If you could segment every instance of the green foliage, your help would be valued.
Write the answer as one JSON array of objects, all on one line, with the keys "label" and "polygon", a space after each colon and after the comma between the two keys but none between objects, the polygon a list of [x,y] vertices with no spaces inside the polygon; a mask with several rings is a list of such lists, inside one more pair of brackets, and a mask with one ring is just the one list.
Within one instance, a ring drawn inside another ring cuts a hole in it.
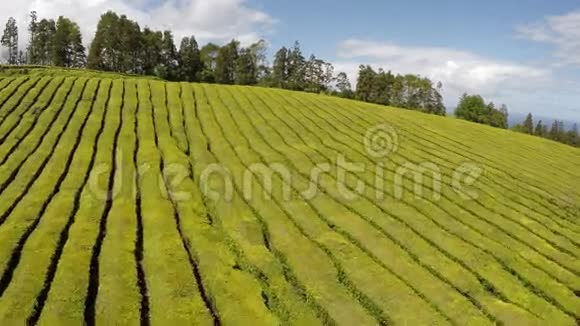
[{"label": "green foliage", "polygon": [[30,35],[31,41],[29,48],[29,63],[35,65],[53,65],[54,41],[54,36],[56,33],[56,24],[54,20],[43,19],[35,25],[31,25]]},{"label": "green foliage", "polygon": [[53,50],[52,61],[55,66],[80,68],[85,66],[86,62],[85,49],[82,43],[82,38],[79,27],[77,24],[62,16],[57,21],[56,26],[56,30],[53,36],[52,43]]},{"label": "green foliage", "polygon": [[178,65],[178,53],[173,39],[173,35],[171,31],[167,30],[163,32],[163,37],[161,45],[161,60],[157,67],[161,67],[165,73],[165,75],[156,75],[164,79],[173,80],[178,80],[179,76]]},{"label": "green foliage", "polygon": [[8,49],[8,63],[13,65],[21,63],[18,60],[18,29],[16,21],[13,17],[10,17],[7,22],[4,31],[0,40],[0,44]]},{"label": "green foliage", "polygon": [[27,64],[34,64],[38,58],[37,40],[36,39],[38,34],[39,28],[38,17],[36,11],[31,11],[29,15],[30,20],[28,28],[28,31],[30,35],[28,48],[27,49],[28,60]]},{"label": "green foliage", "polygon": [[238,58],[236,59],[235,66],[235,84],[242,85],[255,85],[258,80],[258,74],[256,60],[251,50],[246,48],[242,48],[239,52]]},{"label": "green foliage", "polygon": [[161,50],[163,38],[163,33],[159,31],[153,31],[148,28],[144,28],[141,37],[141,44],[142,46],[140,54],[138,57],[141,64],[137,71],[142,74],[149,75],[155,75],[155,70],[158,64],[162,61],[161,54]]},{"label": "green foliage", "polygon": [[44,19],[38,21],[37,13],[33,10],[30,14],[31,20],[28,29],[30,36],[27,51],[27,63],[33,65],[52,65],[62,67],[82,68],[86,66],[86,52],[83,44],[82,37],[78,24],[63,16],[60,16],[57,21]]},{"label": "green foliage", "polygon": [[548,134],[547,126],[543,124],[542,120],[539,120],[534,130],[534,135],[541,137],[546,137]]},{"label": "green foliage", "polygon": [[135,74],[153,74],[166,79],[178,79],[178,73],[176,68],[178,63],[178,56],[171,31],[155,31],[145,28],[142,33],[138,24],[130,20],[124,15],[118,16],[115,12],[109,11],[101,16],[94,39],[90,47],[87,66],[92,69]]},{"label": "green foliage", "polygon": [[178,55],[178,62],[179,68],[180,80],[192,82],[201,80],[201,73],[203,68],[203,64],[198,44],[194,36],[186,37],[182,39]]},{"label": "green foliage", "polygon": [[570,130],[566,130],[563,121],[558,120],[554,120],[550,128],[541,121],[540,119],[534,129],[533,124],[533,118],[530,112],[522,123],[516,125],[511,129],[517,132],[529,134],[549,139],[572,146],[580,147],[580,138],[578,135],[578,125],[574,124]]},{"label": "green foliage", "polygon": [[[457,107],[455,110],[455,116],[462,119],[482,124],[486,124],[491,126],[505,129],[508,128],[507,121],[507,108],[503,104],[501,110],[497,110],[492,102],[486,104],[483,98],[479,95],[470,95],[464,94],[460,99]],[[532,130],[533,132],[533,125]]]},{"label": "green foliage", "polygon": [[523,127],[526,133],[529,134],[534,134],[534,124],[533,117],[531,113],[529,113],[523,123]]},{"label": "green foliage", "polygon": [[483,123],[487,122],[489,108],[486,104],[483,98],[479,95],[470,95],[464,94],[460,99],[459,103],[455,111],[455,116],[462,119],[474,122]]},{"label": "green foliage", "polygon": [[[352,90],[346,75],[335,76],[333,65],[313,55],[306,59],[297,40],[291,48],[284,47],[277,51],[271,68],[266,59],[266,43],[262,40],[243,48],[236,39],[223,46],[210,43],[200,48],[193,36],[182,39],[178,52],[171,31],[154,31],[148,28],[141,29],[137,23],[112,11],[108,11],[101,16],[85,62],[89,69],[120,73],[153,75],[166,80],[199,81],[210,83],[257,85],[318,93],[328,93],[347,98],[355,97],[369,102],[420,110],[424,112],[445,115],[445,109],[442,103],[440,84],[435,87],[428,79],[411,75],[395,76],[380,70],[378,74],[369,67],[371,78],[366,78],[362,70],[356,93]],[[84,50],[77,25],[64,17],[59,18],[58,22],[42,19],[39,23],[36,12],[31,12],[31,21],[29,26],[30,42],[27,53],[29,63],[36,65],[56,65],[66,67],[80,67],[85,65]]]},{"label": "green foliage", "polygon": [[565,130],[563,121],[555,120],[553,123],[549,132],[549,138],[553,140],[561,142],[562,141],[564,141]]},{"label": "green foliage", "polygon": [[304,90],[306,81],[305,70],[306,61],[302,53],[299,42],[296,40],[293,46],[288,52],[287,57],[286,69],[287,67],[287,80],[285,81],[288,89],[295,90]]},{"label": "green foliage", "polygon": [[[377,75],[370,65],[359,65],[359,71],[357,79],[357,86],[355,94],[356,99],[361,101],[368,102],[373,102],[378,98],[373,92],[375,85],[375,81]],[[386,90],[386,85],[384,90],[387,98],[389,97],[389,90]],[[380,104],[385,104],[384,102]]]},{"label": "green foliage", "polygon": [[445,110],[441,93],[442,86],[440,82],[435,86],[431,80],[414,75],[394,75],[389,71],[385,72],[382,68],[376,72],[371,66],[360,65],[357,83],[357,88],[355,92],[355,98],[362,101],[383,105],[387,105],[421,111],[427,113],[439,115],[445,115]]},{"label": "green foliage", "polygon": [[333,80],[334,70],[333,66],[329,63],[317,58],[312,54],[308,61],[305,62],[303,70],[304,70],[304,90],[308,92],[317,93],[329,91]]},{"label": "green foliage", "polygon": [[[140,61],[142,53],[141,47],[142,43],[149,45],[150,37],[143,41],[139,25],[137,23],[130,20],[124,15],[119,17],[116,13],[109,11],[101,16],[96,32],[89,51],[87,66],[92,69],[128,73],[138,73],[143,70],[140,65]],[[149,69],[153,69],[157,62],[153,62]],[[160,57],[149,53],[151,56],[149,59]]]},{"label": "green foliage", "polygon": [[340,72],[335,79],[335,87],[337,91],[333,94],[341,97],[351,99],[355,98],[355,93],[353,92],[351,84],[346,73],[344,72]]},{"label": "green foliage", "polygon": [[291,49],[283,47],[276,52],[270,75],[263,80],[262,84],[266,86],[295,90],[317,93],[326,92],[330,92],[334,78],[334,68],[331,64],[312,55],[306,60],[302,54],[299,43],[297,40]]},{"label": "green foliage", "polygon": [[235,83],[241,85],[256,85],[261,80],[266,79],[270,72],[266,62],[266,46],[265,41],[261,40],[245,48],[241,48],[236,62],[236,70]]},{"label": "green foliage", "polygon": [[231,42],[221,47],[218,51],[217,56],[215,61],[216,65],[215,70],[215,77],[217,83],[226,84],[234,84],[236,80],[236,63],[238,59],[239,53],[239,42],[233,39]]},{"label": "green foliage", "polygon": [[201,58],[203,65],[203,69],[201,75],[201,81],[208,83],[212,83],[216,82],[215,72],[216,66],[216,61],[220,47],[213,43],[208,43],[201,48]]},{"label": "green foliage", "polygon": [[[317,93],[324,93],[346,98],[440,115],[446,114],[442,96],[442,84],[434,82],[427,78],[412,74],[400,75],[379,68],[376,72],[371,66],[360,65],[354,92],[345,73],[334,74],[334,66],[312,54],[306,59],[297,40],[291,47],[283,47],[276,52],[271,67],[266,59],[266,42],[262,40],[243,48],[238,41],[234,40],[222,46],[210,43],[200,48],[194,36],[182,38],[178,51],[171,30],[155,31],[148,28],[141,29],[138,23],[112,11],[104,12],[99,22],[86,59],[78,24],[61,15],[56,22],[51,19],[39,19],[37,12],[31,11],[28,29],[30,36],[26,52],[18,51],[18,30],[14,18],[9,18],[1,43],[8,48],[10,64],[52,65],[77,68],[86,66],[99,71],[155,76],[165,80],[246,85],[256,85]],[[487,104],[481,99],[461,99],[467,102],[459,104],[456,115],[460,118],[500,128],[508,128],[508,111],[504,104],[499,110],[491,103]],[[560,126],[534,128],[533,120],[526,120],[523,125],[513,128],[529,134],[545,135],[555,140],[572,144],[576,143],[573,132],[560,130]],[[25,70],[10,70],[10,73],[23,73]],[[68,70],[66,74],[77,74]]]},{"label": "green foliage", "polygon": [[549,131],[545,133],[545,137],[555,141],[567,144],[573,146],[580,147],[580,138],[578,130],[578,125],[574,124],[570,130],[566,130],[565,126],[563,121],[555,120],[552,125]]},{"label": "green foliage", "polygon": [[288,49],[285,47],[283,47],[277,51],[275,55],[274,60],[272,72],[272,80],[271,82],[273,87],[283,88],[286,84],[288,80]]}]

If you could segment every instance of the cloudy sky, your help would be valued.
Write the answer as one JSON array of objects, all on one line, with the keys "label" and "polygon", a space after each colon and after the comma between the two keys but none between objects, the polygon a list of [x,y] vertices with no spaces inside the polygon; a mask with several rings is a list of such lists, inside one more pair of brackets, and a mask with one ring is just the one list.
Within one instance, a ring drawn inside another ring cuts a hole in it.
[{"label": "cloudy sky", "polygon": [[416,73],[443,82],[446,105],[453,108],[462,92],[482,94],[487,100],[507,104],[511,112],[518,113],[532,112],[537,115],[580,121],[580,3],[576,0],[475,1],[443,0],[413,0],[397,1],[363,0],[356,1],[310,0],[277,1],[273,0],[22,0],[15,1],[2,0],[0,4],[0,22],[5,22],[9,16],[14,16],[25,31],[27,12],[35,9],[41,17],[54,17],[64,15],[78,22],[88,43],[92,37],[100,14],[110,9],[126,14],[144,26],[172,29],[177,37],[192,34],[203,43],[208,41],[225,42],[234,37],[246,44],[261,38],[266,39],[274,49],[300,39],[305,54],[314,53],[334,63],[336,69],[346,72],[355,80],[358,65],[364,63],[401,73]]}]

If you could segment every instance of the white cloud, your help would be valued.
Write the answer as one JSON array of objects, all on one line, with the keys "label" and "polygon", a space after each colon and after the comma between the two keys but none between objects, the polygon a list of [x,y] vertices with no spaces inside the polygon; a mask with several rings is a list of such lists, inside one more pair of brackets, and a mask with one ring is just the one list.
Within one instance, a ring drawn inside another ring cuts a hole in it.
[{"label": "white cloud", "polygon": [[202,42],[212,41],[223,42],[236,38],[245,44],[255,41],[267,35],[276,20],[264,12],[250,7],[245,0],[172,0],[164,1],[160,4],[153,4],[146,0],[18,0],[17,2],[9,1],[0,1],[0,24],[4,24],[9,16],[15,17],[19,23],[21,43],[27,38],[26,27],[28,20],[28,13],[32,10],[36,10],[41,18],[56,18],[60,15],[66,16],[77,22],[80,26],[86,43],[90,42],[94,34],[100,15],[108,10],[112,10],[120,14],[125,14],[131,19],[138,21],[142,28],[146,26],[155,29],[172,29],[177,44],[182,36],[194,35]]},{"label": "white cloud", "polygon": [[580,65],[580,10],[557,16],[551,16],[545,17],[542,21],[532,24],[517,26],[517,35],[521,38],[543,43],[551,44],[555,50],[555,56],[559,61],[555,65]]},{"label": "white cloud", "polygon": [[405,74],[409,73],[422,75],[436,81],[441,81],[444,86],[444,96],[447,106],[454,106],[462,92],[477,93],[494,102],[510,104],[518,100],[513,98],[515,93],[533,93],[536,89],[549,86],[552,76],[551,70],[517,63],[500,61],[482,57],[470,52],[446,48],[424,47],[406,47],[391,43],[385,43],[350,39],[342,42],[339,46],[338,59],[335,63],[336,71],[346,71],[352,79],[356,79],[359,63],[369,64],[376,68],[380,67],[398,73]]}]

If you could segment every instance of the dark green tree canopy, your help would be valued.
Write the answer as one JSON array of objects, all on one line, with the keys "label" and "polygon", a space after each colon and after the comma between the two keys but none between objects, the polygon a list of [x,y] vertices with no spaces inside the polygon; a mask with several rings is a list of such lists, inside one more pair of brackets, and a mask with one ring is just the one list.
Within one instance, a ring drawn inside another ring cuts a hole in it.
[{"label": "dark green tree canopy", "polygon": [[29,54],[30,64],[36,64],[45,65],[54,64],[53,59],[54,37],[56,33],[56,22],[53,20],[42,19],[38,24],[35,31],[34,42],[30,47],[34,49],[31,56]]},{"label": "dark green tree canopy", "polygon": [[236,63],[238,59],[239,52],[239,42],[233,39],[231,42],[225,45],[219,49],[216,59],[216,65],[215,72],[216,82],[224,84],[234,84],[235,81]]},{"label": "dark green tree canopy", "polygon": [[288,51],[286,47],[281,47],[276,53],[274,59],[272,71],[272,86],[282,88],[286,86],[288,82]]},{"label": "dark green tree canopy", "polygon": [[523,124],[524,129],[525,133],[530,134],[534,134],[534,124],[533,117],[531,113],[529,113],[526,118]]},{"label": "dark green tree canopy", "polygon": [[479,95],[470,95],[464,94],[460,99],[459,103],[455,111],[455,116],[462,119],[501,128],[507,128],[507,107],[503,104],[501,110],[497,110],[492,102],[486,104],[483,98]]},{"label": "dark green tree canopy", "polygon": [[52,44],[53,50],[52,60],[54,65],[59,66],[80,68],[86,65],[85,49],[82,43],[82,38],[79,27],[78,25],[67,18],[60,16],[56,24],[56,30],[53,36]]},{"label": "dark green tree canopy", "polygon": [[405,75],[394,75],[389,71],[385,71],[382,69],[375,71],[370,65],[360,65],[357,83],[357,88],[355,94],[356,99],[377,104],[387,105],[420,111],[433,114],[442,115],[446,114],[441,93],[442,86],[441,82],[434,85],[430,79],[411,74]]},{"label": "dark green tree canopy", "polygon": [[201,78],[201,74],[203,67],[200,50],[197,42],[194,36],[189,37],[185,37],[182,39],[178,55],[178,60],[180,79],[181,80],[192,82],[193,81],[199,81]]}]

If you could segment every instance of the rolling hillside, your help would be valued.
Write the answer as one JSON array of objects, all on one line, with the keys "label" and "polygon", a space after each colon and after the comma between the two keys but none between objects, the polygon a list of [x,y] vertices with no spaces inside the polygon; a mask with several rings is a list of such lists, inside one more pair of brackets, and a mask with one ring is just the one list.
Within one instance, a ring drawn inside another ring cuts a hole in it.
[{"label": "rolling hillside", "polygon": [[0,73],[0,324],[78,325],[82,324],[223,325],[326,324],[355,325],[393,324],[520,325],[576,325],[580,316],[580,150],[542,139],[457,120],[319,95],[253,87],[176,83],[90,73]]}]

